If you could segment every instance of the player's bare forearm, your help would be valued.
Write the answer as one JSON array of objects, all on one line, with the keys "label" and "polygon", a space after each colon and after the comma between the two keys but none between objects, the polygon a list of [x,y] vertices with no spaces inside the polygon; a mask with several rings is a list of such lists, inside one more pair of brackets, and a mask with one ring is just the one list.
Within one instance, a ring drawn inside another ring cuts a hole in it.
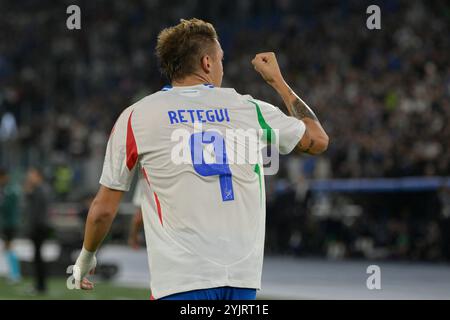
[{"label": "player's bare forearm", "polygon": [[138,209],[133,218],[130,230],[128,243],[132,248],[137,249],[139,246],[139,241],[138,236],[141,229],[143,225],[143,221],[142,210]]},{"label": "player's bare forearm", "polygon": [[143,220],[142,211],[143,210],[139,209],[138,210],[133,218],[132,226],[131,231],[132,234],[138,234],[143,225]]},{"label": "player's bare forearm", "polygon": [[283,100],[291,116],[301,120],[305,123],[306,129],[305,134],[297,147],[298,151],[315,155],[322,153],[327,149],[329,139],[326,133],[322,127],[316,115],[311,109],[289,86],[281,77],[270,83],[275,90],[276,90]]},{"label": "player's bare forearm", "polygon": [[295,93],[283,79],[275,81],[272,85],[279,94],[287,107],[290,114],[295,117],[302,120],[305,118],[308,118],[313,120],[318,121],[318,118],[305,102]]},{"label": "player's bare forearm", "polygon": [[91,252],[95,252],[109,231],[118,209],[123,192],[121,191],[114,190],[101,186],[100,189],[91,205],[88,215],[85,228],[85,234],[83,246],[85,249]]},{"label": "player's bare forearm", "polygon": [[264,80],[276,90],[282,98],[291,116],[295,117],[301,120],[305,123],[306,129],[302,138],[296,148],[298,151],[316,155],[322,153],[327,149],[329,140],[327,135],[322,127],[313,111],[308,107],[306,103],[301,100],[288,85],[284,80],[274,52],[264,52],[256,55],[252,62],[253,65],[256,71],[260,73]]}]

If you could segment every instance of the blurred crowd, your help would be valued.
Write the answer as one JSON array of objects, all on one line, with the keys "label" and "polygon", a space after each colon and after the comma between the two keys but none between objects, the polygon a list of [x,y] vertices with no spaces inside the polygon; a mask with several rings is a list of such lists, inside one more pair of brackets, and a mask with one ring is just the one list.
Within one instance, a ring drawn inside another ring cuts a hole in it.
[{"label": "blurred crowd", "polygon": [[364,193],[336,193],[312,194],[304,184],[294,184],[284,177],[269,184],[267,207],[267,222],[266,253],[302,256],[319,256],[331,259],[359,258],[375,260],[383,260],[450,261],[450,187],[444,185],[436,191],[420,192]]},{"label": "blurred crowd", "polygon": [[42,250],[45,240],[49,237],[51,230],[51,222],[49,219],[49,209],[51,198],[51,192],[46,184],[45,177],[40,169],[32,167],[29,168],[24,179],[23,184],[18,184],[7,170],[0,167],[0,234],[3,241],[2,248],[8,268],[7,280],[13,285],[21,281],[22,273],[21,269],[23,264],[19,259],[12,243],[14,239],[19,236],[28,238],[31,242],[33,247],[33,255],[32,270],[30,272],[34,278],[34,283],[32,288],[30,288],[30,294],[41,294],[46,292],[47,288],[47,268],[42,254]]},{"label": "blurred crowd", "polygon": [[[448,176],[450,169],[450,54],[450,5],[445,1],[426,2],[401,0],[380,1],[382,30],[369,30],[366,26],[366,9],[370,2],[350,0],[335,1],[251,0],[203,1],[199,0],[73,1],[23,0],[22,1],[0,1],[0,164],[12,170],[19,170],[37,164],[45,168],[55,195],[60,201],[75,198],[87,190],[95,190],[98,185],[107,137],[115,120],[122,110],[142,97],[160,89],[167,81],[160,76],[154,54],[157,34],[162,28],[177,23],[180,18],[197,17],[210,21],[216,26],[225,55],[225,69],[224,86],[283,107],[275,92],[259,78],[250,63],[255,53],[262,51],[275,51],[286,79],[293,89],[316,111],[331,139],[329,150],[322,157],[287,157],[282,159],[282,165],[287,168],[285,178],[269,179],[269,190],[295,190],[296,196],[307,193],[298,186],[311,178],[338,178],[424,176]],[[66,25],[66,7],[75,3],[81,7],[81,30],[67,30]],[[379,220],[382,230],[408,230],[401,222]],[[300,244],[301,232],[293,230],[289,241]],[[363,202],[364,211],[371,203]],[[298,206],[311,211],[309,205]],[[312,228],[325,229],[317,224]],[[401,221],[411,221],[405,216]]]}]

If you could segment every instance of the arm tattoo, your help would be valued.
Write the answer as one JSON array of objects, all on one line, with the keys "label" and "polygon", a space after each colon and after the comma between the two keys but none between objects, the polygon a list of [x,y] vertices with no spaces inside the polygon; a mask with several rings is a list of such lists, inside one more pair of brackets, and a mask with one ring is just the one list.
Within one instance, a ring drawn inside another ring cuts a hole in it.
[{"label": "arm tattoo", "polygon": [[307,149],[303,150],[303,152],[307,153],[311,150],[315,143],[315,140],[311,139],[310,143]]},{"label": "arm tattoo", "polygon": [[[280,94],[281,95],[290,114],[292,116],[300,120],[304,120],[308,119],[319,122],[318,118],[315,114],[301,98],[300,98],[288,87],[289,91],[287,92],[285,91]],[[308,134],[309,139],[301,140],[297,145],[297,149],[305,153],[313,154],[317,154],[317,151],[313,151],[318,147],[322,148],[320,146],[322,137],[322,133],[328,142],[328,138],[318,122],[316,126],[307,120],[305,124],[307,126],[305,133]],[[310,145],[302,145],[301,141],[302,141],[302,142]],[[311,134],[308,133],[310,129],[312,129]],[[312,128],[307,128],[310,124]],[[305,142],[309,140],[309,143]],[[318,145],[316,147],[316,141]]]},{"label": "arm tattoo", "polygon": [[294,117],[298,118],[299,119],[306,118],[310,118],[316,121],[318,121],[318,119],[312,110],[301,100],[297,98],[292,104],[291,102],[291,111]]},{"label": "arm tattoo", "polygon": [[292,115],[293,116],[299,119],[308,118],[312,119],[313,120],[318,121],[317,117],[314,113],[299,97],[295,95],[295,93],[291,91],[291,94],[294,98],[294,100],[290,102],[289,107],[290,105],[290,111]]},{"label": "arm tattoo", "polygon": [[291,101],[290,107],[292,115],[298,119],[309,118],[318,121],[317,117],[314,113],[300,98],[296,98],[292,103]]}]

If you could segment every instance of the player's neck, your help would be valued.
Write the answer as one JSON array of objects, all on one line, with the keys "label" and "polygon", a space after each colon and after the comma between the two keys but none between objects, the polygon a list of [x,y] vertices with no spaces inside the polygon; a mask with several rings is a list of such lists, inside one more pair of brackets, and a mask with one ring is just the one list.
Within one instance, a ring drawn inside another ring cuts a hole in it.
[{"label": "player's neck", "polygon": [[172,86],[175,87],[193,86],[205,84],[212,84],[211,80],[208,75],[197,74],[193,74],[184,78],[181,80],[177,80],[172,81]]}]

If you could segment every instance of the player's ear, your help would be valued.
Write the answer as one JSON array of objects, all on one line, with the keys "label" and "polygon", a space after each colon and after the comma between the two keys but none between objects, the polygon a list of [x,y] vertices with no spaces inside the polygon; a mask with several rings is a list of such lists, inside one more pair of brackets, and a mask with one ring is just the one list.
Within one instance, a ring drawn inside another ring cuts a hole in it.
[{"label": "player's ear", "polygon": [[206,53],[201,59],[201,66],[203,71],[208,74],[209,72],[210,74],[211,66],[211,58]]}]

